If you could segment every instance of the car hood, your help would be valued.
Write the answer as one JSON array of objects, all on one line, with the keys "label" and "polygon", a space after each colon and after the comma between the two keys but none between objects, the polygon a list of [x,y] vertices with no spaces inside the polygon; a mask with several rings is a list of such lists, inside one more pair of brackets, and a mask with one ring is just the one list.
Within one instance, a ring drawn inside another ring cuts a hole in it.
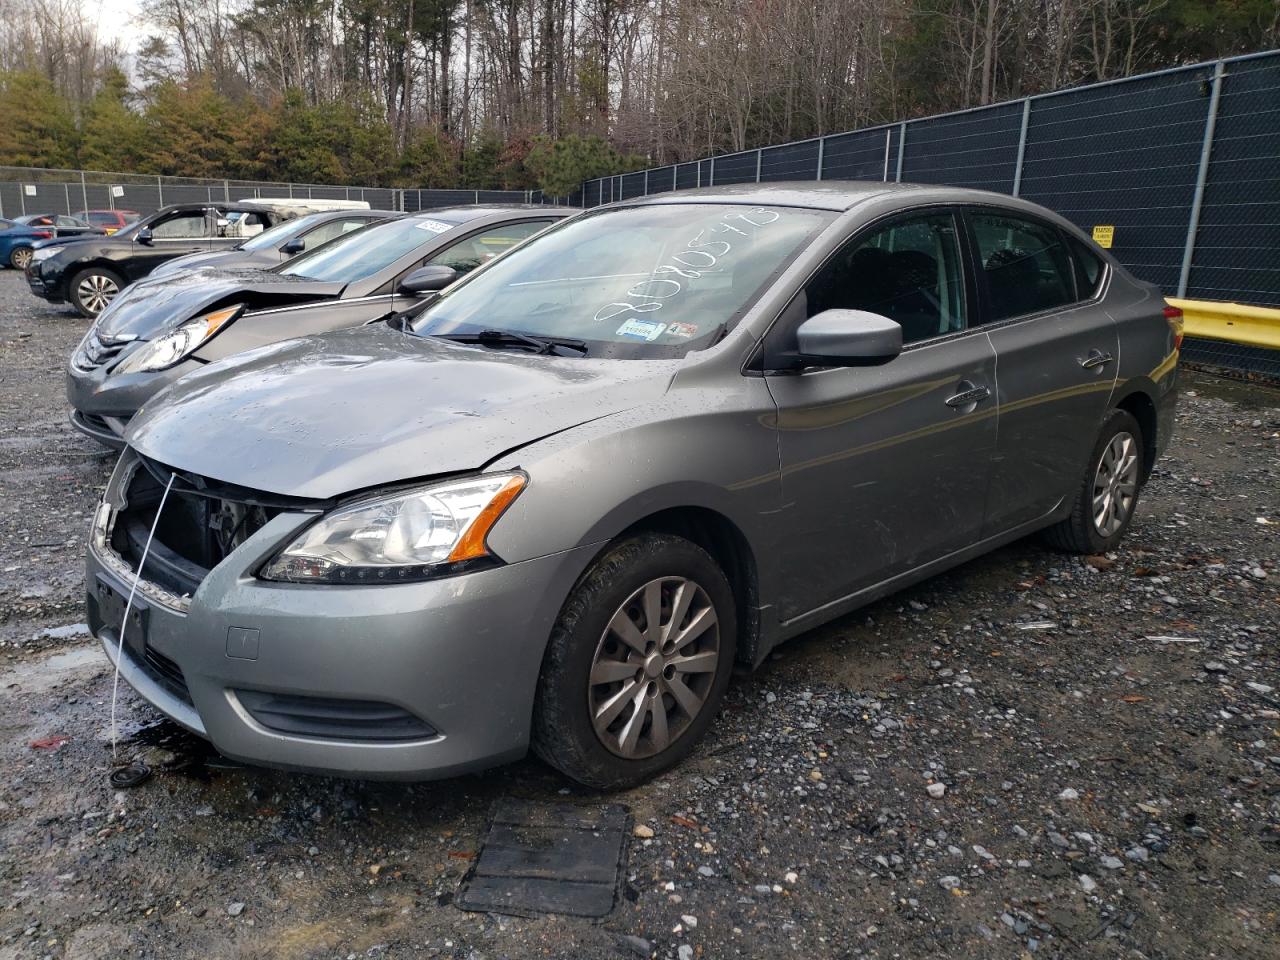
[{"label": "car hood", "polygon": [[481,468],[504,453],[566,429],[656,400],[666,391],[679,360],[602,360],[534,355],[516,350],[495,350],[402,333],[382,324],[290,341],[242,354],[188,375],[146,403],[131,423],[125,440],[144,455],[168,466],[236,485],[287,496],[324,500],[376,486]]},{"label": "car hood", "polygon": [[203,268],[215,268],[220,271],[253,269],[254,268],[264,269],[279,264],[280,260],[274,251],[257,252],[234,250],[223,250],[210,252],[188,254],[163,263],[152,271],[149,278],[172,277],[181,272]]},{"label": "car hood", "polygon": [[[108,235],[101,233],[90,233],[71,236],[53,237],[41,240],[32,246],[38,248],[55,246],[60,247],[83,244],[89,242],[108,240]],[[1,237],[4,232],[0,232]]]},{"label": "car hood", "polygon": [[251,308],[337,298],[346,284],[323,282],[256,269],[229,270],[205,268],[141,281],[126,288],[98,318],[96,330],[102,340],[133,339],[148,340],[218,305],[245,302]]}]

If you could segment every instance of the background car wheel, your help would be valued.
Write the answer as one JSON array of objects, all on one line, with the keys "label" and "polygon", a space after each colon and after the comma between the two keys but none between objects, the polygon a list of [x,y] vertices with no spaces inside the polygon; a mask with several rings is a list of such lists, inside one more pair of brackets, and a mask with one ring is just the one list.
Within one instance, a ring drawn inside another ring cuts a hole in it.
[{"label": "background car wheel", "polygon": [[120,276],[109,270],[97,267],[91,267],[77,273],[69,284],[72,304],[86,317],[96,317],[120,291],[124,284]]},{"label": "background car wheel", "polygon": [[33,257],[33,248],[25,246],[17,246],[12,249],[9,256],[9,265],[15,269],[24,270]]},{"label": "background car wheel", "polygon": [[541,758],[579,783],[598,789],[619,789],[639,784],[687,756],[715,717],[730,675],[736,644],[735,602],[728,580],[711,556],[690,541],[667,534],[651,534],[623,541],[603,555],[575,586],[554,628],[542,666],[533,720],[533,749]]},{"label": "background car wheel", "polygon": [[1065,551],[1086,554],[1103,553],[1115,547],[1130,525],[1144,478],[1144,449],[1141,429],[1136,419],[1126,411],[1117,409],[1112,411],[1104,423],[1082,482],[1077,491],[1071,514],[1067,518],[1045,531],[1044,536],[1050,545]]}]

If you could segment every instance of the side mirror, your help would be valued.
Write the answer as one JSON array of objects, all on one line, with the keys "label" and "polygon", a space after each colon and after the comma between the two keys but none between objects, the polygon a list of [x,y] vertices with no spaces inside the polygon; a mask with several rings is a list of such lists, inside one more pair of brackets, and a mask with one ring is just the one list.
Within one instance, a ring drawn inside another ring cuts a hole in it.
[{"label": "side mirror", "polygon": [[153,241],[153,235],[151,229],[148,227],[142,227],[136,236],[136,239],[140,244],[151,245]]},{"label": "side mirror", "polygon": [[287,256],[293,256],[304,251],[306,247],[305,241],[300,237],[294,237],[285,243],[280,249],[281,253]]},{"label": "side mirror", "polygon": [[902,328],[897,322],[878,314],[860,310],[830,309],[817,314],[801,323],[797,330],[798,359],[806,365],[836,367],[879,365],[888,362],[902,352]]},{"label": "side mirror", "polygon": [[404,277],[401,281],[398,288],[399,292],[411,295],[422,295],[440,290],[448,286],[457,279],[458,273],[454,268],[439,264],[432,264],[417,268]]}]

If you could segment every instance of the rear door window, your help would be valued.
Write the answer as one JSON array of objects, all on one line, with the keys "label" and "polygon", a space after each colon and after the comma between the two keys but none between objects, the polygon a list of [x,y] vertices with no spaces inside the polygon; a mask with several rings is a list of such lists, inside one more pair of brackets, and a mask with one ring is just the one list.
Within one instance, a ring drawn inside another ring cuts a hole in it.
[{"label": "rear door window", "polygon": [[1051,310],[1071,304],[1076,300],[1072,261],[1060,232],[1049,224],[1010,214],[976,210],[970,213],[970,221],[977,246],[979,271],[984,278],[987,292],[986,321],[993,322]]}]

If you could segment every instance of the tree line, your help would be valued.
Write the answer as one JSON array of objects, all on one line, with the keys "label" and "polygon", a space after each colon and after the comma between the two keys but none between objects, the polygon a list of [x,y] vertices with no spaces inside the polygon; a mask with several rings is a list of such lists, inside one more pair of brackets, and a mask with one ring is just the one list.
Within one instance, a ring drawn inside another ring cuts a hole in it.
[{"label": "tree line", "polygon": [[98,34],[90,0],[0,0],[0,164],[72,167],[161,174],[425,187],[530,188],[565,195],[583,179],[1007,99],[1280,44],[1280,0],[139,0],[138,43],[130,56]]}]

